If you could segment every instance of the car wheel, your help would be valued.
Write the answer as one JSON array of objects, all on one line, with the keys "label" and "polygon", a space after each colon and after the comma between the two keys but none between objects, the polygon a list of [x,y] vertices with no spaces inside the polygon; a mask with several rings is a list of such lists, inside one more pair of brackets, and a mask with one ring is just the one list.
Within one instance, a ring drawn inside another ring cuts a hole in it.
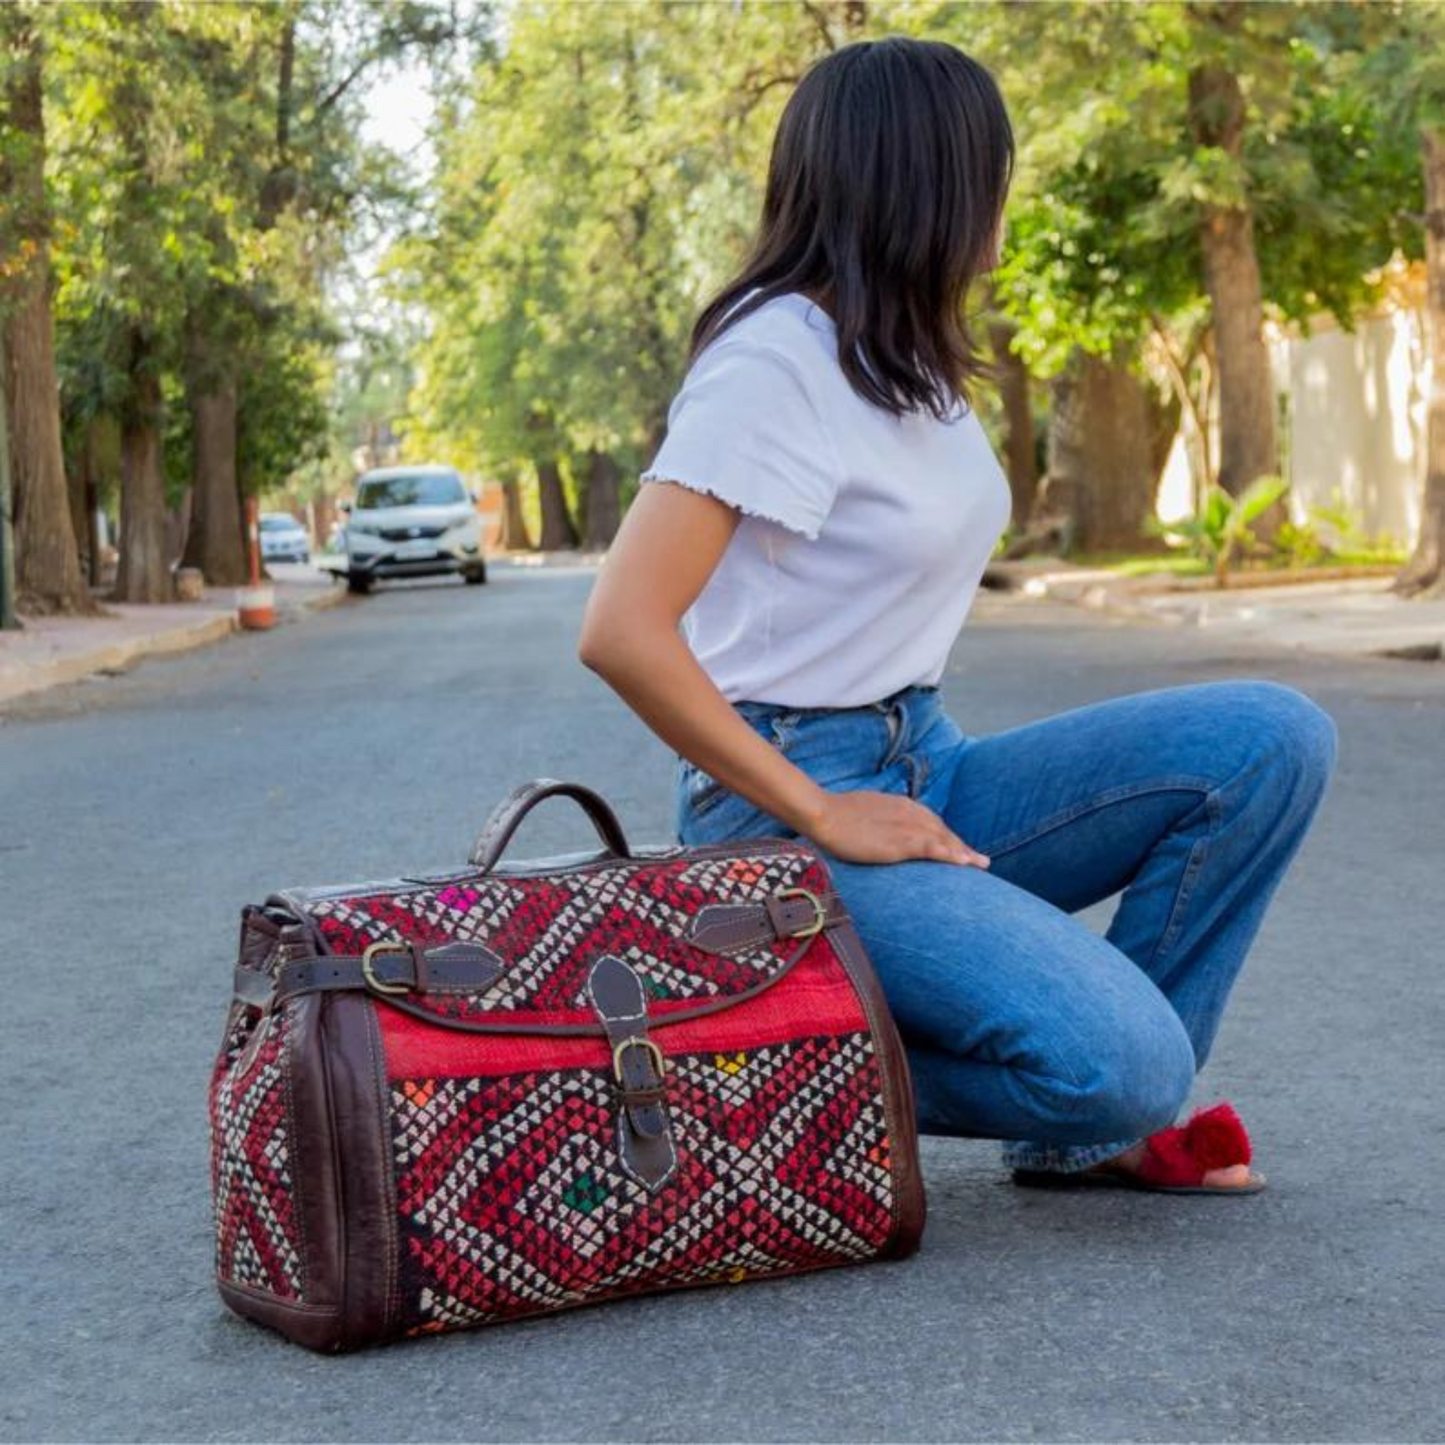
[{"label": "car wheel", "polygon": [[485,563],[475,567],[463,572],[465,582],[469,585],[480,585],[487,582],[487,573]]},{"label": "car wheel", "polygon": [[367,574],[351,572],[347,574],[347,580],[348,590],[354,594],[363,595],[369,594],[372,590],[374,585],[374,578]]}]

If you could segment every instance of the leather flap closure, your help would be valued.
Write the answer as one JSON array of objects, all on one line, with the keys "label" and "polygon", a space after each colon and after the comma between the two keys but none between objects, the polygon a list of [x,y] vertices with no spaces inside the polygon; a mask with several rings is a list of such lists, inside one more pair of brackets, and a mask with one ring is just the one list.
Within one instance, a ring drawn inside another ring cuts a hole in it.
[{"label": "leather flap closure", "polygon": [[358,956],[373,945],[391,943],[435,957],[451,945],[480,946],[497,964],[483,983],[449,979],[446,989],[418,989],[386,996],[384,1001],[455,1027],[501,1031],[595,1033],[599,1022],[588,991],[590,969],[605,954],[621,959],[638,978],[655,1025],[730,1006],[776,981],[818,930],[844,918],[822,858],[802,840],[758,839],[661,856],[597,859],[575,866],[533,872],[456,874],[420,883],[416,878],[348,887],[286,892],[279,897],[309,920],[324,953]]}]

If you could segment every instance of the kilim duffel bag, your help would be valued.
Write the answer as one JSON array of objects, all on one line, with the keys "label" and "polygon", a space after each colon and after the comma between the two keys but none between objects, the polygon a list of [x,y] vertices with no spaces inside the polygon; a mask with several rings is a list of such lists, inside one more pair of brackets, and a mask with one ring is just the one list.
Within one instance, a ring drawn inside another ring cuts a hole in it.
[{"label": "kilim duffel bag", "polygon": [[[863,948],[818,853],[803,841],[767,838],[696,848],[630,849],[609,805],[583,786],[544,779],[520,787],[495,810],[463,870],[341,887],[283,890],[242,912],[233,1002],[209,1091],[218,1286],[229,1307],[315,1349],[347,1349],[392,1337],[468,1327],[646,1291],[772,1276],[913,1252],[925,1217],[905,1056]],[[502,865],[500,855],[528,809],[553,794],[582,805],[603,841],[602,850]]]}]

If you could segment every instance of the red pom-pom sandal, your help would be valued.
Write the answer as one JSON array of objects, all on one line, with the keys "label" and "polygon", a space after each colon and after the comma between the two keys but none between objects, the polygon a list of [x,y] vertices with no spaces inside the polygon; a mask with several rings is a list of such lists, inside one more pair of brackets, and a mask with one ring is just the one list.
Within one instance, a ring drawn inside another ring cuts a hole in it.
[{"label": "red pom-pom sandal", "polygon": [[1251,1163],[1252,1149],[1248,1133],[1231,1104],[1221,1103],[1195,1113],[1186,1124],[1161,1130],[1144,1141],[1144,1154],[1135,1167],[1127,1170],[1108,1161],[1089,1170],[1070,1172],[1022,1169],[1013,1171],[1014,1182],[1025,1186],[1047,1188],[1107,1187],[1179,1194],[1246,1195],[1259,1193],[1266,1185],[1264,1176],[1252,1173],[1247,1183],[1236,1185],[1205,1185],[1204,1176],[1212,1171]]}]

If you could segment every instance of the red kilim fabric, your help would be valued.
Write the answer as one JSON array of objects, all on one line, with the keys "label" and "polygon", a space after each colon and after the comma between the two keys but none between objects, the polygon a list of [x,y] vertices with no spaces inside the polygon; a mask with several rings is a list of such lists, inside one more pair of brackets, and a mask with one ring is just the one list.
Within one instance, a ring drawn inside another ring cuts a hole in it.
[{"label": "red kilim fabric", "polygon": [[409,1079],[392,1083],[391,1106],[400,1231],[403,1322],[410,1334],[462,1327],[660,1287],[783,1273],[872,1257],[887,1240],[892,1224],[894,1193],[877,1060],[867,1033],[801,1039],[749,1050],[670,1056],[666,1099],[678,1152],[678,1169],[655,1195],[636,1183],[618,1164],[616,1095],[605,1069],[539,1071],[494,1078]]},{"label": "red kilim fabric", "polygon": [[591,964],[602,953],[613,953],[639,971],[658,1017],[688,1002],[738,994],[770,979],[797,943],[786,938],[721,955],[692,947],[684,932],[694,916],[706,904],[758,902],[785,888],[827,889],[827,873],[812,853],[780,850],[763,855],[641,860],[536,877],[478,876],[465,881],[410,890],[315,900],[307,905],[333,952],[358,953],[372,942],[416,940],[428,946],[455,940],[481,942],[505,960],[506,972],[483,998],[438,994],[413,998],[412,1003],[448,1017],[476,1020],[504,1012],[565,1013],[589,1008],[584,989]]},{"label": "red kilim fabric", "polygon": [[242,1047],[241,1038],[251,1039],[239,1026],[233,1031],[214,1071],[210,1090],[211,1166],[216,1238],[216,1269],[221,1279],[263,1289],[282,1299],[300,1301],[303,1297],[303,1269],[293,1191],[286,1086],[286,1023],[283,1015],[270,1015],[257,1026],[265,1032],[254,1048]]}]

